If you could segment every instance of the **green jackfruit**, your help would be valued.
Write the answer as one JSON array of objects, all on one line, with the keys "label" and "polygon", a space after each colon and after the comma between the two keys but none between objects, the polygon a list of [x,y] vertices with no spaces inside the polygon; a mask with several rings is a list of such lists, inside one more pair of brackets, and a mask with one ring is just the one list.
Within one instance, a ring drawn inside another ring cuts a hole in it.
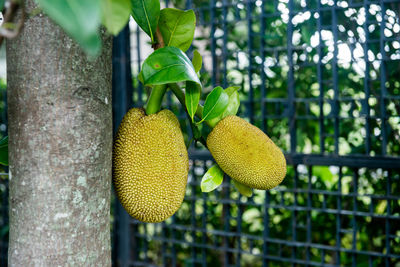
[{"label": "green jackfruit", "polygon": [[273,188],[282,182],[286,174],[286,161],[282,152],[271,140],[264,132],[242,119],[236,116],[229,116],[218,122],[207,138],[207,145],[212,155],[222,170],[232,178],[245,185],[252,188],[265,190]]},{"label": "green jackfruit", "polygon": [[132,108],[124,117],[119,128],[114,142],[113,159],[113,183],[119,199],[122,205],[131,216],[143,222],[161,222],[173,215],[179,209],[184,197],[188,174],[188,156],[183,137],[178,120],[170,110],[163,110],[155,114],[146,116],[143,109]]}]

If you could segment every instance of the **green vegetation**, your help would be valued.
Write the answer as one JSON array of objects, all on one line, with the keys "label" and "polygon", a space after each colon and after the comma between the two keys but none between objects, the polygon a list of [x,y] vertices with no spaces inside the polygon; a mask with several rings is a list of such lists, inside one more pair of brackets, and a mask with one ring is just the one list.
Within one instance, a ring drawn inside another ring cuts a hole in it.
[{"label": "green vegetation", "polygon": [[[240,105],[240,101],[237,86],[229,87],[225,89],[220,86],[215,87],[206,96],[203,107],[200,102],[203,85],[199,78],[203,60],[200,53],[196,52],[191,61],[185,53],[192,43],[196,25],[196,18],[193,11],[183,11],[171,8],[165,8],[160,11],[160,6],[152,1],[147,2],[137,1],[137,5],[133,5],[132,15],[139,27],[148,35],[155,51],[146,58],[137,77],[140,82],[151,90],[145,106],[145,112],[150,118],[161,109],[162,100],[166,90],[170,89],[185,110],[190,120],[187,120],[194,134],[192,139],[203,144],[207,148],[206,142],[209,133],[216,137],[207,142],[213,154],[217,155],[217,162],[222,164],[221,168],[215,167],[216,172],[208,172],[203,178],[201,189],[209,192],[216,189],[223,182],[223,173],[221,169],[236,177],[237,190],[245,195],[251,195],[251,188],[270,189],[281,182],[286,172],[286,166],[285,159],[282,153],[265,134],[247,122],[237,123],[229,119],[228,115],[236,115]],[[172,156],[172,163],[165,158],[159,161],[158,154],[160,148],[160,153],[168,146],[160,147],[156,146],[158,139],[162,141],[167,133],[159,132],[155,133],[153,128],[137,123],[134,109],[133,115],[128,114],[128,118],[121,129],[125,134],[118,135],[114,149],[114,174],[117,192],[122,204],[133,217],[145,222],[160,222],[172,215],[176,208],[165,208],[164,200],[170,195],[164,188],[172,187],[158,171],[171,166],[179,168],[186,165],[179,166]],[[236,136],[226,134],[232,131],[232,127],[228,127],[226,123],[232,123],[233,127],[246,125],[241,133],[249,131],[248,139],[239,140]],[[237,149],[241,145],[237,142],[247,143],[239,149],[256,149],[255,142],[261,143],[263,151],[250,157]],[[237,169],[242,167],[235,163],[247,158],[248,167],[246,175]],[[147,131],[154,138],[152,142],[148,142],[149,136],[143,136],[136,140],[137,132]],[[265,167],[266,160],[260,158],[267,155],[268,159],[277,158],[277,163],[268,162]],[[221,153],[220,145],[232,147]],[[136,162],[132,155],[146,158]],[[144,190],[146,199],[137,198]],[[153,183],[163,184],[161,188],[154,188]],[[152,216],[156,210],[166,214]],[[141,140],[145,143],[145,148],[137,145]],[[158,196],[150,200],[146,198],[153,194]],[[179,204],[182,200],[172,193],[173,199],[179,199]],[[133,136],[134,143],[126,136]],[[232,140],[227,140],[224,135],[228,136]],[[173,138],[168,143],[174,144]],[[177,188],[180,196],[181,188]],[[228,162],[222,158],[229,158]],[[174,176],[171,172],[168,177]],[[179,177],[182,172],[177,172]],[[235,165],[233,169],[230,165]],[[130,120],[131,115],[134,119]]]}]

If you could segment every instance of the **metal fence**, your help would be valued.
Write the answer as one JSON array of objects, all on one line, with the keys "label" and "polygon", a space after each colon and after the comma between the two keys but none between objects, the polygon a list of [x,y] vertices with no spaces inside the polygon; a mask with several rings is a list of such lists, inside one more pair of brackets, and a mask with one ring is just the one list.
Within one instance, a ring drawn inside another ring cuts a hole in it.
[{"label": "metal fence", "polygon": [[[185,200],[176,215],[161,224],[144,224],[130,218],[118,204],[114,205],[113,259],[116,266],[396,266],[400,265],[400,37],[399,15],[400,4],[398,0],[363,1],[313,0],[229,1],[204,0],[182,1],[177,0],[164,5],[195,9],[198,20],[196,40],[192,49],[199,49],[205,56],[201,79],[208,90],[217,85],[241,85],[241,115],[265,131],[285,152],[289,164],[288,173],[282,185],[270,191],[255,191],[253,197],[248,198],[238,195],[227,176],[221,188],[209,194],[201,193],[199,184],[202,176],[213,163],[210,155],[200,146],[192,146],[190,150],[190,175]],[[130,74],[137,75],[141,63],[150,50],[146,50],[146,37],[132,24],[131,34],[127,29],[114,41],[114,121],[116,127],[129,106],[141,106],[146,99],[145,90]],[[7,266],[8,216],[7,169],[0,170],[0,266]],[[0,106],[3,116],[0,126],[1,135],[6,133],[6,100],[2,83],[2,101]],[[172,95],[168,95],[165,103],[183,119],[183,112]],[[182,127],[190,137],[190,128],[182,120]]]},{"label": "metal fence", "polygon": [[[212,158],[201,146],[191,146],[190,151],[190,173],[184,204],[173,217],[160,224],[145,224],[129,218],[121,208],[117,207],[114,255],[115,264],[121,266],[375,266],[400,266],[400,24],[399,20],[400,2],[396,0],[359,0],[349,1],[327,0],[307,0],[235,1],[231,0],[191,1],[165,1],[165,7],[194,8],[198,19],[195,42],[189,53],[198,48],[205,56],[201,79],[208,91],[214,86],[240,85],[242,106],[239,114],[262,129],[284,150],[289,164],[288,173],[282,185],[269,191],[255,190],[253,197],[247,198],[238,194],[227,176],[221,188],[209,194],[202,193],[199,184],[202,176],[213,163]],[[116,124],[130,104],[130,93],[124,90],[131,87],[123,74],[133,72],[133,106],[142,106],[146,98],[145,90],[136,79],[142,61],[150,52],[147,38],[132,22],[129,48],[129,33],[122,34],[116,41],[119,47],[125,46],[125,51],[116,58],[114,71],[126,85],[115,84],[116,93],[124,102],[116,116]],[[183,119],[185,115],[173,95],[168,95],[165,103]],[[190,127],[182,120],[182,127],[190,139]]]}]

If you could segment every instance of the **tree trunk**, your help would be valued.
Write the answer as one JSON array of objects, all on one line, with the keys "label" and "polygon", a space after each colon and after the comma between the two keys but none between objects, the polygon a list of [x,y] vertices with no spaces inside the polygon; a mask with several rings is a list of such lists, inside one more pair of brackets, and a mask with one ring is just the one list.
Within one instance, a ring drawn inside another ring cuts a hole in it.
[{"label": "tree trunk", "polygon": [[[112,152],[111,61],[111,38],[105,36],[102,55],[94,61],[89,61],[78,46],[57,26],[44,15],[40,14],[27,19],[23,30],[17,38],[7,42],[8,114],[9,118],[10,204],[9,266],[111,266],[110,227],[111,156]],[[31,0],[25,2],[28,13],[36,7]]]}]

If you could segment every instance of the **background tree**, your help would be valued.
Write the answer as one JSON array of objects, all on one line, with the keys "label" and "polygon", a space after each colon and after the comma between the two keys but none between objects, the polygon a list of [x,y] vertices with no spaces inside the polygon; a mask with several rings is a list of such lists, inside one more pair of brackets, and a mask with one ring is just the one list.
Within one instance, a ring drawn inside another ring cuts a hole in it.
[{"label": "background tree", "polygon": [[103,47],[98,57],[94,60],[88,60],[82,49],[43,13],[34,14],[38,6],[31,0],[25,1],[25,12],[30,15],[18,37],[7,41],[7,72],[9,117],[10,205],[9,266],[26,266],[30,265],[49,266],[69,265],[74,266],[111,266],[110,229],[110,203],[112,135],[111,90],[111,38],[102,33]]}]

